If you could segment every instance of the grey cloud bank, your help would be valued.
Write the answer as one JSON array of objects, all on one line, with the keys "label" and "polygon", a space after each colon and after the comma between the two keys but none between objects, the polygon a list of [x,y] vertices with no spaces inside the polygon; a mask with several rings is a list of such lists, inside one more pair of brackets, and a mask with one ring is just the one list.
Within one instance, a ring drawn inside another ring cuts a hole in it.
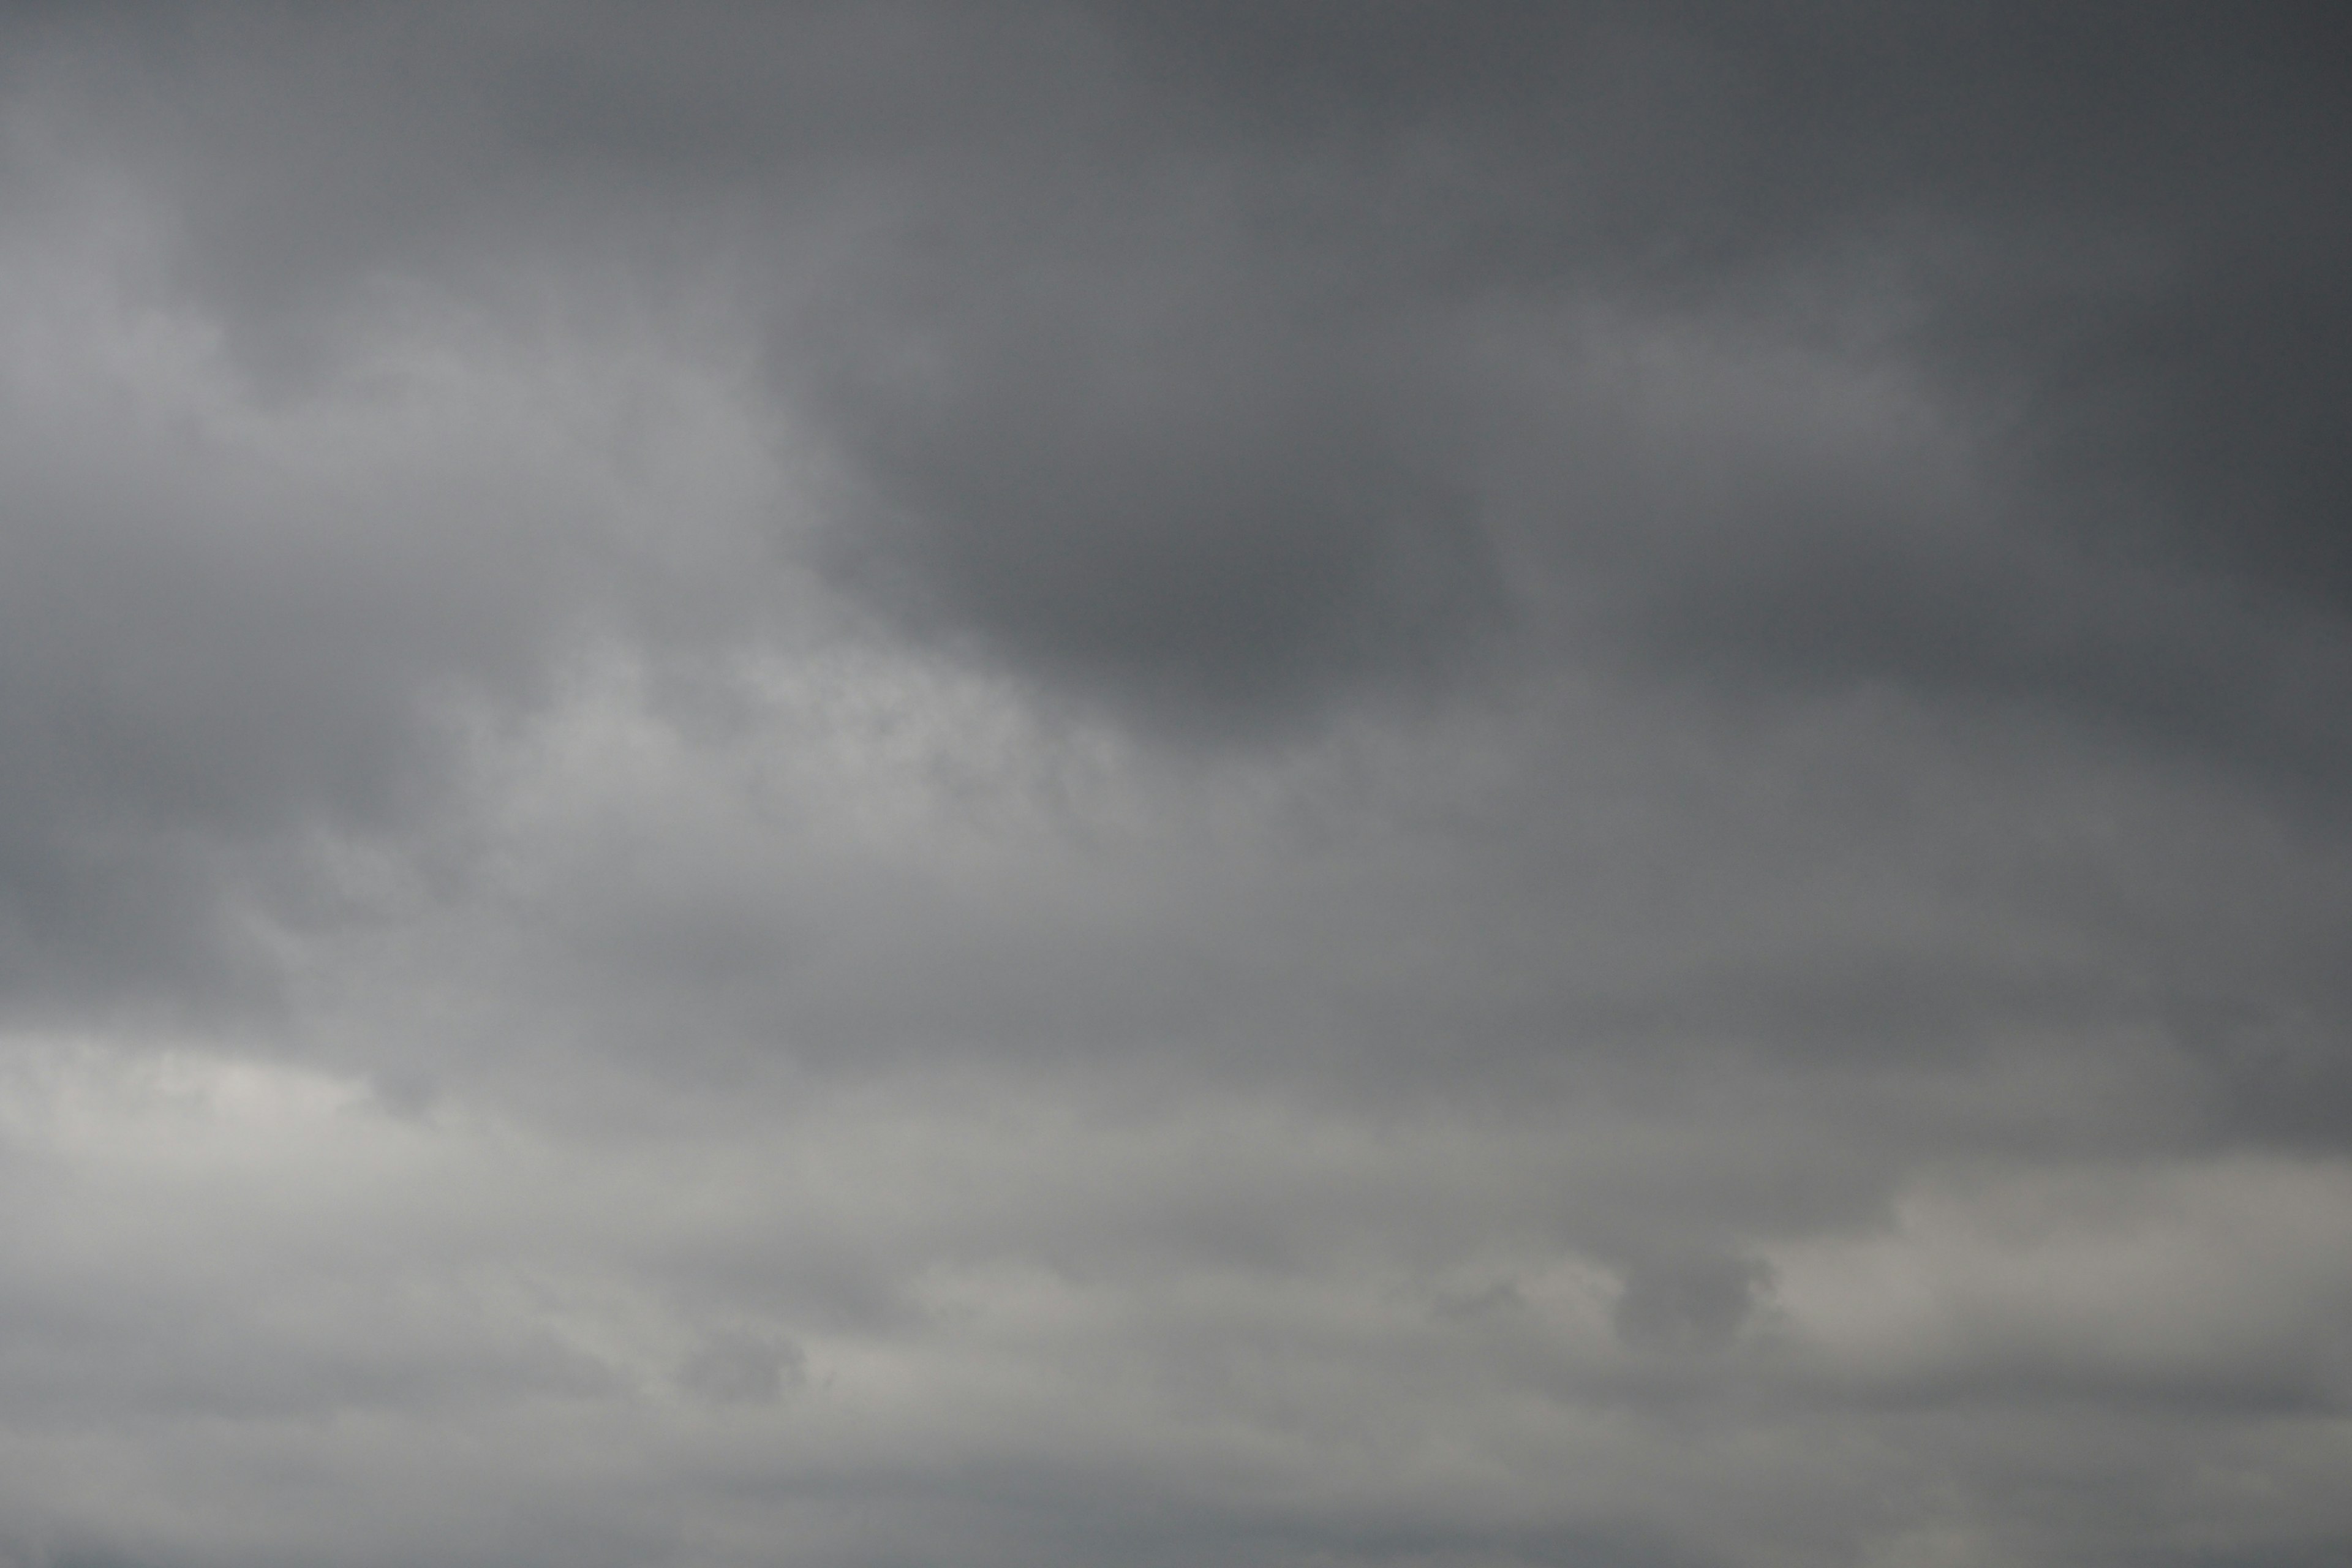
[{"label": "grey cloud bank", "polygon": [[2340,432],[2352,300],[2341,24],[2327,9],[1292,5],[16,7],[0,25],[0,1561],[13,1564],[1412,1564],[1418,1568],[2171,1568],[2332,1563],[2352,1552],[2351,639]]}]

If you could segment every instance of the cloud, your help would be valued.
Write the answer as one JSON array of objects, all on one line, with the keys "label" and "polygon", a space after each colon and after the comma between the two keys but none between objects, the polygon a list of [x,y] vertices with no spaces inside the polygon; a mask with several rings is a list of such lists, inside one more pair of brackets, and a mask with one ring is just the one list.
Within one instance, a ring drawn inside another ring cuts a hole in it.
[{"label": "cloud", "polygon": [[29,1564],[991,1563],[2120,1568],[2341,1555],[2345,1295],[2347,615],[2338,535],[2343,113],[2317,14],[1973,16],[1918,9],[1056,5],[1008,13],[901,5],[15,12],[0,85],[0,1561]]}]

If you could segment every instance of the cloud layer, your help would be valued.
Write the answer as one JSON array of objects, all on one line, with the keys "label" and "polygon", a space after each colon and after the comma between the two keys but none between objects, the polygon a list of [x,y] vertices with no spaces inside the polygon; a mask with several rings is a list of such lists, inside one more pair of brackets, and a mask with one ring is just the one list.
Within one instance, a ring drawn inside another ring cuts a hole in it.
[{"label": "cloud layer", "polygon": [[1992,19],[1927,7],[939,5],[19,9],[0,23],[0,1562],[26,1568],[937,1563],[1425,1568],[2304,1568],[2352,1551],[2352,610],[2340,440],[2352,260],[2339,25],[2316,9],[2131,6]]}]

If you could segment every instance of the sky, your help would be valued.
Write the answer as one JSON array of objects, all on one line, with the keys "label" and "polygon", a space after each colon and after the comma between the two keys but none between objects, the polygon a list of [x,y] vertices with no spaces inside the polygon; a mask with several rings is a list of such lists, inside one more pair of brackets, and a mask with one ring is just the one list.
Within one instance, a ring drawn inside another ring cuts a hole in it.
[{"label": "sky", "polygon": [[515,4],[11,5],[0,10],[0,1566],[56,1568],[2319,1568],[2352,1555],[2352,116],[2341,9],[2317,5],[1537,4],[1309,0]]}]

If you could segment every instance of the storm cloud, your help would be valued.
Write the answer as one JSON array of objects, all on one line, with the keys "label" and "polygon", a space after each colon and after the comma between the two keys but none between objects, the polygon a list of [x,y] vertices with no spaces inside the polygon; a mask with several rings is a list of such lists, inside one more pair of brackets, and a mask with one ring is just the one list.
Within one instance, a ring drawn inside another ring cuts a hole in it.
[{"label": "storm cloud", "polygon": [[2352,639],[2347,39],[2328,7],[1283,4],[15,7],[0,17],[0,1557],[29,1568],[415,1564],[1381,1564],[1429,1568],[2150,1568],[2335,1562],[2352,1550]]}]

